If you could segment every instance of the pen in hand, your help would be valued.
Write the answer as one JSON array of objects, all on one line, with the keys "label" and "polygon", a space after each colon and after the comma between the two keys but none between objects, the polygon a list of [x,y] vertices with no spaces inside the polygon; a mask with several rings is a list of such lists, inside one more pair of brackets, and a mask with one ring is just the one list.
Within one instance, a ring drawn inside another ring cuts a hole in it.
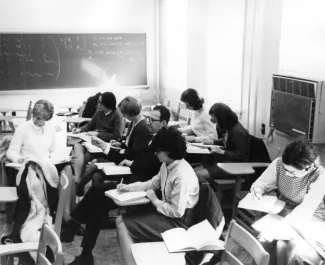
[{"label": "pen in hand", "polygon": [[254,198],[255,201],[259,201],[261,198],[260,194],[261,196],[260,192],[259,194],[256,193],[255,188],[251,189],[253,190]]}]

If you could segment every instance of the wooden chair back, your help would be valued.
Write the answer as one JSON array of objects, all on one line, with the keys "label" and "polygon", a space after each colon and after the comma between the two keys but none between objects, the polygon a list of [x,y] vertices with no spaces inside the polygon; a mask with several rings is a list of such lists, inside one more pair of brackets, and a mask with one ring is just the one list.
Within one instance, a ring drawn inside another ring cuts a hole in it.
[{"label": "wooden chair back", "polygon": [[62,221],[63,217],[64,207],[66,202],[67,194],[67,190],[69,183],[68,177],[66,175],[64,171],[62,171],[60,175],[59,190],[60,194],[59,195],[59,200],[56,214],[55,221],[55,227],[54,229],[57,235],[60,236]]},{"label": "wooden chair back", "polygon": [[30,101],[28,107],[27,112],[26,121],[30,120],[32,116],[32,101]]},{"label": "wooden chair back", "polygon": [[[43,224],[37,253],[37,257],[36,264],[39,265],[50,265],[48,264],[57,265],[63,265],[63,256],[62,245],[58,235],[56,233],[48,224]],[[46,258],[46,254],[47,246],[52,250],[54,258],[54,262],[52,263]]]},{"label": "wooden chair back", "polygon": [[190,123],[191,115],[190,111],[186,108],[186,106],[183,102],[179,102],[177,113],[177,115],[180,121],[181,120],[186,121],[186,125],[189,125]]},{"label": "wooden chair back", "polygon": [[244,265],[238,258],[234,256],[231,252],[234,246],[234,242],[236,242],[249,253],[254,260],[257,265],[268,265],[269,261],[269,255],[264,249],[260,242],[241,226],[237,224],[235,220],[231,220],[226,238],[225,250],[222,256],[220,264]]}]

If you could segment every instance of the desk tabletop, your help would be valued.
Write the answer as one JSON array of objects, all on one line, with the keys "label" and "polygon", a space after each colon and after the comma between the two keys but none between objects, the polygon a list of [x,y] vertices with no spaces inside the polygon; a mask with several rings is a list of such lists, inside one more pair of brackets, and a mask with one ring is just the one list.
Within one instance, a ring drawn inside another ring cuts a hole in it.
[{"label": "desk tabletop", "polygon": [[0,187],[0,203],[7,202],[7,203],[12,202],[14,202],[18,200],[18,197],[16,187]]},{"label": "desk tabletop", "polygon": [[90,121],[91,119],[92,118],[88,118],[74,117],[66,117],[63,121],[63,122],[74,123],[81,123],[86,121]]},{"label": "desk tabletop", "polygon": [[247,163],[217,163],[217,166],[226,172],[232,175],[247,175],[254,174],[255,172],[255,171],[250,164],[249,166]]},{"label": "desk tabletop", "polygon": [[141,205],[150,203],[150,200],[147,198],[144,198],[140,199],[133,201],[126,202],[122,203],[118,201],[113,199],[114,203],[119,206],[130,206]]},{"label": "desk tabletop", "polygon": [[11,116],[0,116],[0,121],[8,121],[12,120],[13,117]]}]

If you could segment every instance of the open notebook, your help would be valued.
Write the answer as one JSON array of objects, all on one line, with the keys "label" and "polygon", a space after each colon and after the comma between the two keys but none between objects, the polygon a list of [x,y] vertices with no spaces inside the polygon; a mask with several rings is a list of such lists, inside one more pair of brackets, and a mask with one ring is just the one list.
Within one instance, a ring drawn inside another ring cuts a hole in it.
[{"label": "open notebook", "polygon": [[82,145],[86,147],[84,148],[86,148],[88,152],[93,153],[102,153],[103,151],[102,149],[92,144],[90,143],[92,142],[83,142]]},{"label": "open notebook", "polygon": [[51,157],[48,160],[54,164],[58,164],[68,162],[70,161],[70,154],[72,150],[72,147],[65,147],[54,151],[54,152],[51,153]]},{"label": "open notebook", "polygon": [[189,143],[187,145],[187,153],[200,154],[210,154],[210,151],[206,148],[196,146]]},{"label": "open notebook", "polygon": [[169,252],[181,252],[197,250],[224,250],[224,242],[218,239],[219,235],[216,231],[207,220],[205,220],[195,225],[194,225],[187,230],[183,228],[177,228],[171,229],[161,234]]},{"label": "open notebook", "polygon": [[102,166],[102,170],[107,176],[112,175],[128,175],[132,174],[130,168],[125,166],[118,166],[113,163],[112,164],[106,163],[105,164],[107,165]]},{"label": "open notebook", "polygon": [[115,189],[111,190],[109,190],[105,192],[105,195],[120,203],[124,203],[134,201],[141,200],[146,197],[146,192],[144,191],[126,192],[120,193]]},{"label": "open notebook", "polygon": [[70,132],[66,134],[68,135],[66,136],[75,137],[73,138],[78,138],[86,142],[92,143],[91,142],[91,136],[85,134],[87,133],[83,132],[85,133],[77,133],[75,134],[71,132]]},{"label": "open notebook", "polygon": [[251,193],[248,193],[239,203],[238,207],[241,208],[269,213],[278,213],[283,209],[285,205],[285,201],[278,200],[276,196],[264,195],[263,195],[259,201],[255,201],[252,197],[253,197]]}]

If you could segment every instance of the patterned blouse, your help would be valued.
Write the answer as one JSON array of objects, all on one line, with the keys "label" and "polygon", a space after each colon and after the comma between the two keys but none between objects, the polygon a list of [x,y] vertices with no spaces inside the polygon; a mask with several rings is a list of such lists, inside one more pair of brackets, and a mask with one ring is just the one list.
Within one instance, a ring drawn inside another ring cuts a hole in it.
[{"label": "patterned blouse", "polygon": [[278,199],[286,202],[284,209],[278,214],[284,217],[291,213],[295,213],[295,217],[300,218],[310,215],[320,220],[325,221],[325,171],[323,167],[319,166],[314,170],[302,177],[295,177],[287,175],[283,165],[282,159],[279,158],[274,161],[271,164],[261,176],[260,178],[253,183],[252,188],[257,187],[262,187],[265,193],[277,187],[277,193]]}]

